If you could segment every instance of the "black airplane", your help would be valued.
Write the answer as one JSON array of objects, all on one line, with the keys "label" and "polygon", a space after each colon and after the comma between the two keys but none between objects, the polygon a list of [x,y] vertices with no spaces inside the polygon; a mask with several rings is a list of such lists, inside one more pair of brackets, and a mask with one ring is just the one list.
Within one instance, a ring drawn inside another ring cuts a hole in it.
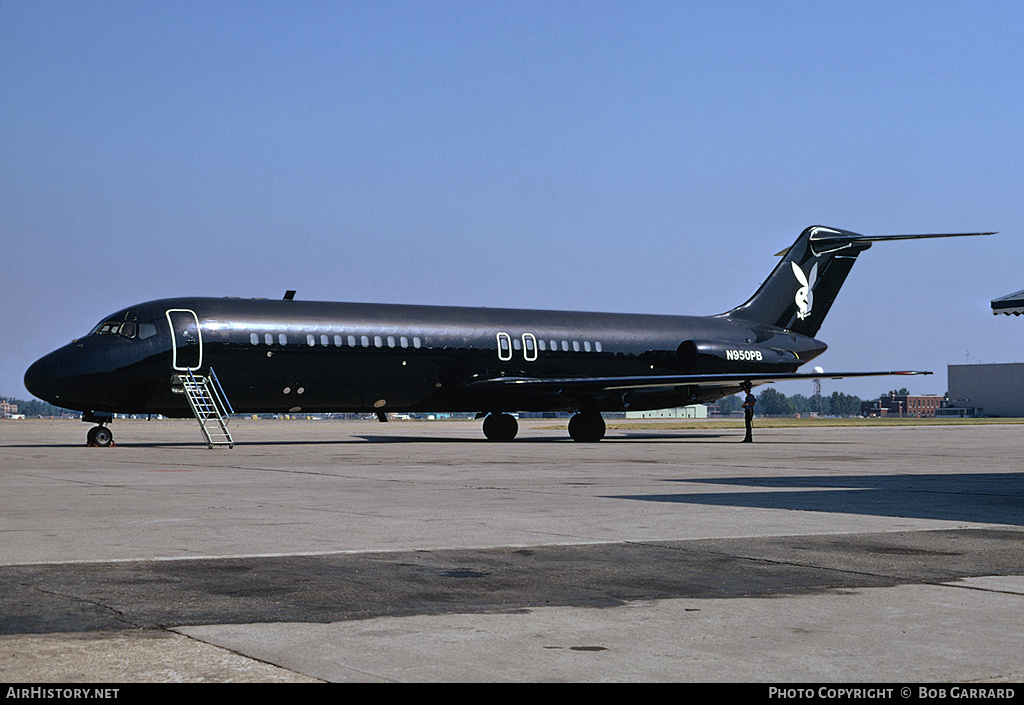
[{"label": "black airplane", "polygon": [[112,435],[106,425],[116,413],[187,417],[196,414],[183,390],[189,378],[215,379],[236,413],[372,412],[385,421],[387,412],[477,412],[488,440],[511,440],[519,428],[511,412],[572,411],[568,434],[576,441],[599,441],[606,433],[601,412],[659,409],[712,401],[737,393],[745,382],[755,385],[784,380],[926,373],[910,371],[801,373],[797,370],[828,347],[814,337],[859,254],[878,241],[991,234],[985,233],[868,236],[821,226],[806,228],[748,302],[722,314],[706,317],[296,301],[290,291],[283,300],[224,298],[175,298],[136,304],[103,319],[89,334],[37,360],[24,375],[29,392],[60,407],[82,411],[84,420],[99,424],[88,435],[90,445],[111,445]]}]

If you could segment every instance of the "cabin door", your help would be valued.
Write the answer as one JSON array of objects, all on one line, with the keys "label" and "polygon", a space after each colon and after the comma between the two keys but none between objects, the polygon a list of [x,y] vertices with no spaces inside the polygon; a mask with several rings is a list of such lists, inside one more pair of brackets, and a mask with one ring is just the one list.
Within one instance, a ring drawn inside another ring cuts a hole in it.
[{"label": "cabin door", "polygon": [[166,311],[172,338],[172,368],[177,371],[197,370],[201,367],[203,348],[201,331],[197,316],[194,311],[186,309],[172,309]]}]

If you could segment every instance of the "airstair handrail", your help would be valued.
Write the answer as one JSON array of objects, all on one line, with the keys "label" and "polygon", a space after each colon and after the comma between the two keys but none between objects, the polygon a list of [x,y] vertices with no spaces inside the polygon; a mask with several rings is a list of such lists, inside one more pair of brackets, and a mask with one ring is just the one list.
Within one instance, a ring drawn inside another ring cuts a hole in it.
[{"label": "airstair handrail", "polygon": [[226,412],[225,416],[235,413],[231,404],[212,366],[209,369],[209,375],[214,383],[213,391],[218,402]]}]

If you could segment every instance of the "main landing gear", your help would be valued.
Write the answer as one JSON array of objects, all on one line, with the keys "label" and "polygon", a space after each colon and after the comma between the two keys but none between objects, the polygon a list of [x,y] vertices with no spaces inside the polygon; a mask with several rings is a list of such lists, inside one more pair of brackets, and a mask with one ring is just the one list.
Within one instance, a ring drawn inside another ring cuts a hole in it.
[{"label": "main landing gear", "polygon": [[515,417],[509,414],[491,412],[484,418],[483,427],[483,431],[486,438],[493,441],[509,441],[515,438],[518,431],[518,423]]},{"label": "main landing gear", "polygon": [[[569,420],[568,429],[570,437],[576,442],[598,442],[605,436],[606,425],[599,411],[585,411],[576,414]],[[515,438],[518,431],[518,423],[514,416],[506,413],[490,412],[483,420],[483,431],[486,438],[492,441],[510,441]]]},{"label": "main landing gear", "polygon": [[599,411],[585,411],[576,414],[569,419],[568,430],[570,437],[576,442],[598,442],[605,436],[606,426]]}]

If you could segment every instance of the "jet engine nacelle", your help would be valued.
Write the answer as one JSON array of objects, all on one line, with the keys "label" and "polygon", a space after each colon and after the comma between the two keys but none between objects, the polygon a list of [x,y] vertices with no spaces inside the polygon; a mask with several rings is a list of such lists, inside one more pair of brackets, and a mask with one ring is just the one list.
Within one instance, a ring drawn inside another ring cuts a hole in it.
[{"label": "jet engine nacelle", "polygon": [[676,352],[676,360],[680,369],[687,373],[721,373],[737,371],[784,372],[794,372],[802,362],[793,351],[770,348],[752,344],[729,341],[699,340],[687,340],[679,345]]}]

